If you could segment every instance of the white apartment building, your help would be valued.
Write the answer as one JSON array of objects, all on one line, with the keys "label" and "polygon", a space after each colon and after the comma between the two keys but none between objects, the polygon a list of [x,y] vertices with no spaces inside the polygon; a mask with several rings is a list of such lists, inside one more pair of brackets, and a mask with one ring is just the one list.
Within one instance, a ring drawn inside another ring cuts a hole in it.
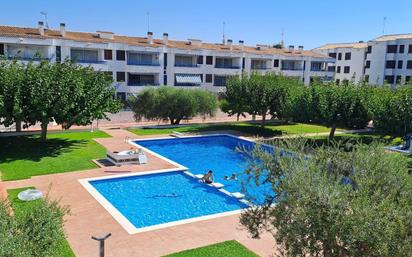
[{"label": "white apartment building", "polygon": [[358,83],[362,81],[364,77],[364,68],[365,56],[367,47],[367,43],[362,42],[355,43],[343,43],[327,44],[312,50],[320,54],[326,55],[336,60],[335,65],[330,65],[328,68],[329,71],[335,71],[335,80],[337,84],[346,81],[353,81],[354,83]]},{"label": "white apartment building", "polygon": [[148,32],[146,37],[133,37],[117,35],[111,32],[99,31],[92,33],[67,31],[65,24],[61,23],[59,29],[46,29],[40,21],[37,28],[26,28],[7,26],[0,26],[0,55],[4,55],[9,58],[17,58],[23,61],[39,58],[47,58],[54,62],[61,62],[67,59],[71,59],[82,65],[92,66],[96,71],[108,72],[112,74],[118,98],[125,99],[127,95],[136,93],[147,87],[154,87],[160,85],[203,88],[215,92],[220,92],[224,90],[225,82],[228,76],[239,75],[243,72],[249,73],[253,71],[264,72],[280,72],[288,76],[296,77],[308,85],[312,79],[333,80],[334,72],[327,69],[329,63],[334,63],[334,59],[325,55],[305,50],[301,47],[296,49],[292,46],[286,49],[276,49],[269,46],[259,45],[254,47],[244,45],[243,40],[235,45],[232,40],[228,40],[223,44],[206,43],[196,39],[189,39],[185,41],[170,40],[166,32],[161,39],[155,39],[152,32]]},{"label": "white apartment building", "polygon": [[367,42],[367,48],[365,62],[365,80],[369,81],[369,83],[381,85],[385,82],[392,85],[409,83],[412,75],[412,34],[399,34],[397,35],[386,35],[379,37]]},{"label": "white apartment building", "polygon": [[412,71],[412,34],[397,34],[395,35],[387,35],[381,36],[367,42],[334,44],[329,44],[313,49],[315,53],[323,54],[336,59],[335,67],[329,65],[328,70],[335,70],[335,81],[339,83],[346,80],[348,81],[352,80],[356,83],[364,81],[374,85],[382,85],[385,83],[392,85],[402,85],[411,81]]}]

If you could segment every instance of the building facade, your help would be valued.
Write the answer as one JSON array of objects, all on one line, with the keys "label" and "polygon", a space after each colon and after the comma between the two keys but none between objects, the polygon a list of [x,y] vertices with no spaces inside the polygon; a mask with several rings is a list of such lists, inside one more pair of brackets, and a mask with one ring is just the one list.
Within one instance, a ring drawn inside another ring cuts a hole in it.
[{"label": "building facade", "polygon": [[247,46],[241,41],[235,45],[232,40],[228,40],[224,43],[220,44],[205,43],[196,39],[189,39],[185,41],[170,40],[166,32],[161,39],[155,39],[152,32],[148,32],[146,37],[133,37],[116,35],[112,32],[98,31],[91,33],[66,31],[65,23],[60,24],[60,29],[53,30],[45,28],[41,21],[36,28],[26,28],[6,26],[0,26],[0,54],[10,58],[16,58],[23,61],[44,58],[48,59],[54,62],[62,62],[68,58],[82,65],[90,66],[97,71],[107,72],[112,75],[118,98],[126,99],[127,95],[137,93],[145,88],[163,85],[171,86],[204,88],[213,92],[220,92],[224,90],[226,79],[230,76],[253,72],[278,72],[288,76],[295,77],[308,85],[312,79],[333,80],[334,72],[328,69],[329,64],[334,62],[333,58],[311,51],[304,50],[300,47],[296,49],[292,46],[286,49],[278,49],[263,45]]},{"label": "building facade", "polygon": [[367,44],[363,42],[359,42],[357,43],[347,43],[327,44],[317,48],[313,49],[313,51],[318,53],[323,54],[335,59],[336,61],[334,66],[329,66],[328,70],[335,72],[335,81],[339,84],[345,81],[353,81],[354,83],[358,83],[362,81],[364,77],[364,69],[365,55],[367,47]]},{"label": "building facade", "polygon": [[364,81],[373,85],[381,85],[386,84],[393,85],[402,85],[410,82],[412,75],[412,34],[399,34],[395,35],[385,35],[374,39],[367,42],[334,44],[329,44],[313,49],[314,52],[328,56],[336,59],[335,66],[329,65],[328,70],[335,70],[335,82],[340,83],[343,81],[353,81],[357,83]]}]

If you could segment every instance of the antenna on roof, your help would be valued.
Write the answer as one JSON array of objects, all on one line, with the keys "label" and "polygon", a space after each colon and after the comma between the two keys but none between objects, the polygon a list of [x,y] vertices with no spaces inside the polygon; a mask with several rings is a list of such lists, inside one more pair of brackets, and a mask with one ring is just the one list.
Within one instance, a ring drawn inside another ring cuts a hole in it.
[{"label": "antenna on roof", "polygon": [[224,45],[226,42],[225,29],[225,25],[226,25],[225,21],[223,21],[223,36],[222,34],[223,38],[222,41]]},{"label": "antenna on roof", "polygon": [[45,11],[41,11],[40,14],[44,16],[45,22],[45,26],[48,30],[49,28],[47,16],[49,14]]},{"label": "antenna on roof", "polygon": [[383,22],[382,35],[385,35],[385,29],[387,17],[385,17],[387,16],[383,17]]},{"label": "antenna on roof", "polygon": [[150,30],[150,12],[146,12],[147,20],[147,32],[151,31]]}]

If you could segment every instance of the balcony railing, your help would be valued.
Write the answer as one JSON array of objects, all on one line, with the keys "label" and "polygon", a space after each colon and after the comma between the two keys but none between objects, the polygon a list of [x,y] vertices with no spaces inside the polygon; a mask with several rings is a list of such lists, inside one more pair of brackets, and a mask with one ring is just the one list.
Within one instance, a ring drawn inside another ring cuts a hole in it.
[{"label": "balcony railing", "polygon": [[107,61],[95,60],[82,60],[74,59],[76,60],[71,60],[77,63],[81,63],[94,64],[105,64],[106,62]]},{"label": "balcony railing", "polygon": [[199,67],[201,66],[197,64],[193,64],[189,63],[191,64],[176,64],[173,66],[178,67]]},{"label": "balcony railing", "polygon": [[128,60],[127,63],[127,65],[145,66],[160,66],[160,63],[159,62],[155,62],[151,61],[153,62],[140,61],[132,60]]},{"label": "balcony railing", "polygon": [[272,68],[268,67],[261,67],[257,66],[255,67],[251,67],[252,70],[269,70]]},{"label": "balcony railing", "polygon": [[216,64],[215,67],[216,68],[232,69],[240,69],[240,66],[232,65],[226,65]]},{"label": "balcony railing", "polygon": [[303,68],[288,67],[282,67],[281,70],[297,71],[303,71]]},{"label": "balcony railing", "polygon": [[17,59],[15,60],[31,61],[37,61],[46,60],[50,60],[50,58],[39,57],[27,56],[8,56],[7,58],[10,60]]},{"label": "balcony railing", "polygon": [[328,70],[320,68],[311,68],[311,71],[323,72],[328,71]]},{"label": "balcony railing", "polygon": [[138,87],[145,86],[160,86],[160,84],[158,83],[153,83],[147,82],[149,83],[129,83],[126,85],[131,86],[140,86]]}]

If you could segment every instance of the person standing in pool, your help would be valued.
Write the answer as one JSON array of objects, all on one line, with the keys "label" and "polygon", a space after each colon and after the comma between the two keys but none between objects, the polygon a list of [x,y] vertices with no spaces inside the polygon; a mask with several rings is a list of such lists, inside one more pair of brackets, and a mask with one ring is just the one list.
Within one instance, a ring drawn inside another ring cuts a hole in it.
[{"label": "person standing in pool", "polygon": [[202,182],[209,184],[213,183],[214,179],[213,171],[211,170],[209,170],[202,178]]}]

